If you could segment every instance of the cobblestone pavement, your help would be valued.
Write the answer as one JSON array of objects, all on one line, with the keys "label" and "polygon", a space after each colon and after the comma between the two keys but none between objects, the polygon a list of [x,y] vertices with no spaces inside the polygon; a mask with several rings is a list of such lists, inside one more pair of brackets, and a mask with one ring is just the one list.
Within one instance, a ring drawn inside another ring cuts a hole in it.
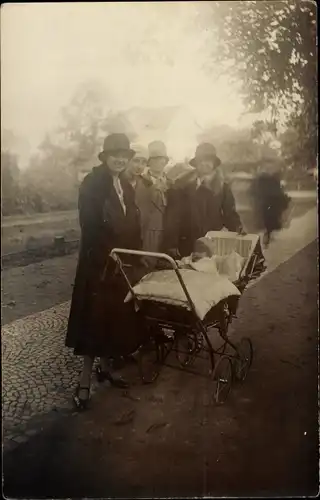
[{"label": "cobblestone pavement", "polygon": [[[65,334],[70,303],[69,301],[38,313],[34,314],[5,325],[2,329],[2,366],[3,396],[2,400],[4,448],[7,449],[27,440],[44,426],[47,420],[54,418],[59,414],[72,412],[71,396],[77,382],[79,371],[81,367],[81,360],[73,356],[72,351],[64,347]],[[266,252],[270,272],[305,246],[316,238],[316,209],[307,214],[290,229],[275,241]],[[98,389],[94,382],[93,393]]]},{"label": "cobblestone pavement", "polygon": [[[5,450],[20,443],[25,441],[39,430],[45,423],[59,414],[68,413],[72,410],[71,398],[81,367],[81,360],[73,355],[71,351],[64,346],[65,334],[70,305],[69,301],[55,307],[13,322],[5,326],[2,330],[2,380],[3,384],[2,395],[3,443]],[[98,387],[93,382],[93,394]]]},{"label": "cobblestone pavement", "polygon": [[6,447],[7,441],[20,442],[24,440],[23,435],[33,434],[30,425],[33,417],[38,417],[53,411],[58,408],[65,408],[68,400],[69,392],[75,381],[79,367],[79,361],[71,356],[64,348],[64,334],[69,304],[65,303],[59,306],[11,323],[3,328],[2,337],[2,344],[3,416],[4,446]]}]

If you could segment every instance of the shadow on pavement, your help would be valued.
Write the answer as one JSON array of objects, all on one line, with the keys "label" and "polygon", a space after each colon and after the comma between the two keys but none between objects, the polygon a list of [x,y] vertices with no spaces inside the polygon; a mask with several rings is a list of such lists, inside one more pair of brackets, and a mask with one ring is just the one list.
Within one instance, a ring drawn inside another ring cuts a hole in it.
[{"label": "shadow on pavement", "polygon": [[[9,452],[3,458],[3,493],[6,498],[94,498],[112,496],[112,492],[108,487],[108,470],[104,471],[103,478],[98,477],[99,469],[97,465],[102,451],[94,437],[89,448],[88,442],[83,442],[76,436],[74,431],[77,427],[75,421],[78,417],[66,416],[53,423],[43,432],[31,438],[28,442]],[[74,444],[76,444],[77,453],[74,453]]]}]

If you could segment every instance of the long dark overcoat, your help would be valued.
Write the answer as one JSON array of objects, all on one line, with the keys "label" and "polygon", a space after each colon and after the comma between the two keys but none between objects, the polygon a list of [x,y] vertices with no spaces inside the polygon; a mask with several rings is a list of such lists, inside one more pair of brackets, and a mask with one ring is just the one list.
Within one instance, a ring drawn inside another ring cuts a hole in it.
[{"label": "long dark overcoat", "polygon": [[[132,249],[141,249],[140,221],[139,213],[134,200],[134,190],[126,180],[121,179],[126,209],[125,214],[113,184],[112,178],[106,166],[100,165],[87,175],[79,190],[79,218],[81,230],[80,250],[71,305],[66,341],[66,346],[74,348],[75,355],[103,356],[128,354],[138,347],[142,333],[138,325],[140,317],[134,312],[133,303],[123,304],[128,288],[113,259],[109,257],[110,251],[116,247]],[[133,266],[128,275],[133,284],[141,277],[140,269]]]},{"label": "long dark overcoat", "polygon": [[204,236],[209,231],[219,231],[224,227],[231,231],[238,231],[241,227],[241,220],[236,210],[234,197],[231,189],[227,183],[223,183],[220,190],[216,193],[206,186],[201,186],[197,188],[197,183],[195,181],[178,188],[172,187],[167,194],[167,206],[164,221],[164,246],[163,251],[167,251],[170,249],[178,249],[182,257],[190,255],[193,250],[195,241],[199,238]]}]

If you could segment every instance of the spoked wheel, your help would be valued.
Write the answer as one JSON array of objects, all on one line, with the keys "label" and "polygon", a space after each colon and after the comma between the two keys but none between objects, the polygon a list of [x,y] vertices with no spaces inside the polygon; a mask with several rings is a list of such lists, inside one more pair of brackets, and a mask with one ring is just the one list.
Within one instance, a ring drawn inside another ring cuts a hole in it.
[{"label": "spoked wheel", "polygon": [[148,342],[141,346],[139,350],[138,365],[139,369],[139,373],[141,380],[144,384],[151,384],[156,380],[159,375],[163,358],[163,346],[158,343],[153,337]]},{"label": "spoked wheel", "polygon": [[240,342],[237,347],[237,356],[234,360],[233,370],[235,379],[241,382],[245,380],[252,364],[253,356],[253,349],[251,340],[248,338],[242,338]]},{"label": "spoked wheel", "polygon": [[213,371],[212,376],[214,387],[212,396],[215,403],[219,404],[223,404],[226,400],[230,392],[232,383],[232,364],[229,357],[225,356],[221,356],[218,360]]},{"label": "spoked wheel", "polygon": [[176,341],[176,355],[177,359],[182,367],[190,366],[195,359],[195,356],[197,352],[198,346],[198,340],[196,334],[192,333],[193,334],[182,334],[177,336]]}]

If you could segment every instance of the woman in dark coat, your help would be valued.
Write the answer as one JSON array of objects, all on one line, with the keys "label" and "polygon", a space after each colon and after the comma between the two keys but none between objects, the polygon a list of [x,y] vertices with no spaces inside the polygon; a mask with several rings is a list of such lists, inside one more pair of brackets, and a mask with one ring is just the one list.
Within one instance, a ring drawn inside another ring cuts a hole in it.
[{"label": "woman in dark coat", "polygon": [[[129,139],[123,134],[112,134],[104,140],[104,150],[99,156],[102,164],[94,168],[86,177],[80,187],[79,198],[79,215],[81,230],[80,254],[76,275],[66,339],[66,345],[73,348],[75,355],[84,356],[84,368],[74,398],[77,405],[83,407],[89,399],[92,368],[95,357],[101,357],[101,364],[98,368],[99,381],[106,379],[119,386],[124,387],[125,383],[121,378],[117,379],[108,370],[108,358],[134,351],[137,340],[135,326],[136,317],[132,303],[123,304],[128,288],[113,259],[109,257],[110,251],[116,247],[135,249],[141,248],[139,211],[135,205],[133,189],[125,179],[119,177],[134,153],[130,148]],[[138,280],[131,273],[130,278],[134,281]]]},{"label": "woman in dark coat", "polygon": [[185,166],[185,174],[181,173],[178,180],[172,182],[172,187],[168,190],[164,227],[164,251],[174,256],[189,256],[193,250],[195,242],[198,238],[204,237],[208,231],[219,231],[225,227],[229,230],[244,234],[240,218],[236,210],[234,197],[229,186],[224,180],[222,171],[220,167],[221,161],[216,155],[215,147],[209,143],[202,143],[197,148],[195,158],[190,161],[191,166]]}]

